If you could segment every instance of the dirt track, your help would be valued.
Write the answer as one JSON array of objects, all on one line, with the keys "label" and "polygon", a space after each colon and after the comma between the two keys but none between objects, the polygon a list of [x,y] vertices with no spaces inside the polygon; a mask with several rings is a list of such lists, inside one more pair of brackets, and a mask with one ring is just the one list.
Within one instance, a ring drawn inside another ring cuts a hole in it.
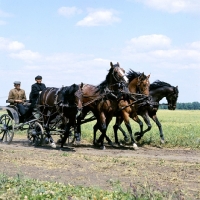
[{"label": "dirt track", "polygon": [[1,172],[11,176],[15,176],[19,174],[26,177],[39,179],[42,180],[55,181],[73,184],[71,185],[97,186],[104,189],[113,189],[113,183],[119,182],[123,188],[128,189],[131,184],[136,185],[150,185],[158,189],[170,192],[171,191],[181,191],[189,196],[193,199],[200,199],[200,150],[158,148],[146,146],[141,147],[136,151],[132,150],[131,147],[115,148],[109,147],[105,150],[102,150],[95,148],[90,144],[85,143],[79,146],[67,148],[61,151],[59,148],[53,149],[47,145],[47,146],[37,148],[28,145],[27,141],[23,139],[15,139],[10,146],[0,143],[0,166]]}]

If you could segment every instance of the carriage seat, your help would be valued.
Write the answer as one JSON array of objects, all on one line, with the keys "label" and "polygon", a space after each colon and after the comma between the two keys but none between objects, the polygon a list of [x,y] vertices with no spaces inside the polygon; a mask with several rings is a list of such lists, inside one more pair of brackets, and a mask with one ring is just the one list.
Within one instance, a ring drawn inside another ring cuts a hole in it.
[{"label": "carriage seat", "polygon": [[[23,105],[24,105],[25,111],[27,112],[31,104],[30,102],[29,104],[29,100],[26,100]],[[9,105],[6,107],[8,107],[12,108],[16,110],[19,116],[21,116],[21,115],[18,109],[15,105]],[[10,103],[7,99],[6,102],[6,103]]]},{"label": "carriage seat", "polygon": [[[31,105],[30,100],[25,100],[24,105]],[[6,103],[10,103],[7,99],[6,102]]]}]

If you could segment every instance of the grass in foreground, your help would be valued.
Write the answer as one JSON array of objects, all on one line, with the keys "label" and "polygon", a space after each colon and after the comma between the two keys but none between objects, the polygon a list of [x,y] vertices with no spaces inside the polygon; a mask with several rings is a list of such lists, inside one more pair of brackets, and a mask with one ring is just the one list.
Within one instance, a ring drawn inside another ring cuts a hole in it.
[{"label": "grass in foreground", "polygon": [[141,186],[134,185],[130,185],[129,191],[124,191],[121,187],[119,182],[109,182],[114,186],[114,191],[107,191],[96,188],[78,186],[66,185],[59,183],[55,182],[55,183],[51,182],[41,181],[22,178],[19,176],[15,178],[10,178],[3,174],[0,174],[0,199],[22,199],[35,200],[54,199],[58,200],[67,199],[73,200],[78,199],[106,200],[122,200],[135,199],[140,200],[157,199],[155,200],[167,199],[165,200],[172,199],[183,199],[183,196],[180,191],[176,192],[171,192],[166,193],[166,192],[154,189],[149,185],[139,185]]}]

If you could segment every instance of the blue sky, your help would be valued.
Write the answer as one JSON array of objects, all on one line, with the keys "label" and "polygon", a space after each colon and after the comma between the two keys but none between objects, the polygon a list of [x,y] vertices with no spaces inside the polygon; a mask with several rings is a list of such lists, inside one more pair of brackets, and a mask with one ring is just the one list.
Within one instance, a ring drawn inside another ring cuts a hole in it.
[{"label": "blue sky", "polygon": [[179,97],[178,102],[187,102],[200,101],[200,0],[103,0],[99,1],[95,0],[45,0],[41,1],[29,0],[0,0],[0,105],[5,105],[9,90],[13,88],[13,82],[19,79],[22,83],[21,88],[25,89],[27,96],[28,96],[36,75],[42,75],[44,83],[48,86],[60,87],[64,85],[78,84],[82,82],[96,85],[103,81],[110,67],[110,60],[114,63],[119,62],[122,68],[126,70],[132,69],[136,71],[144,72],[146,75],[151,74],[150,83],[158,79],[179,87]]}]

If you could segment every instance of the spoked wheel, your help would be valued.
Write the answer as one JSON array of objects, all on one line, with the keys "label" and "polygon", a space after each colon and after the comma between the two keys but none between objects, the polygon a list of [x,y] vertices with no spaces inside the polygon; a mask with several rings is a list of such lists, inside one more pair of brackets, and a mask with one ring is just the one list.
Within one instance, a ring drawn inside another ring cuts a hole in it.
[{"label": "spoked wheel", "polygon": [[13,138],[14,134],[14,120],[7,114],[3,114],[0,118],[0,142],[4,142],[5,143],[10,144]]},{"label": "spoked wheel", "polygon": [[44,132],[43,128],[41,124],[37,122],[32,122],[34,123],[31,123],[30,122],[29,127],[27,131],[27,137],[30,143],[31,144],[35,146],[39,146],[42,145],[43,140],[43,136]]}]

